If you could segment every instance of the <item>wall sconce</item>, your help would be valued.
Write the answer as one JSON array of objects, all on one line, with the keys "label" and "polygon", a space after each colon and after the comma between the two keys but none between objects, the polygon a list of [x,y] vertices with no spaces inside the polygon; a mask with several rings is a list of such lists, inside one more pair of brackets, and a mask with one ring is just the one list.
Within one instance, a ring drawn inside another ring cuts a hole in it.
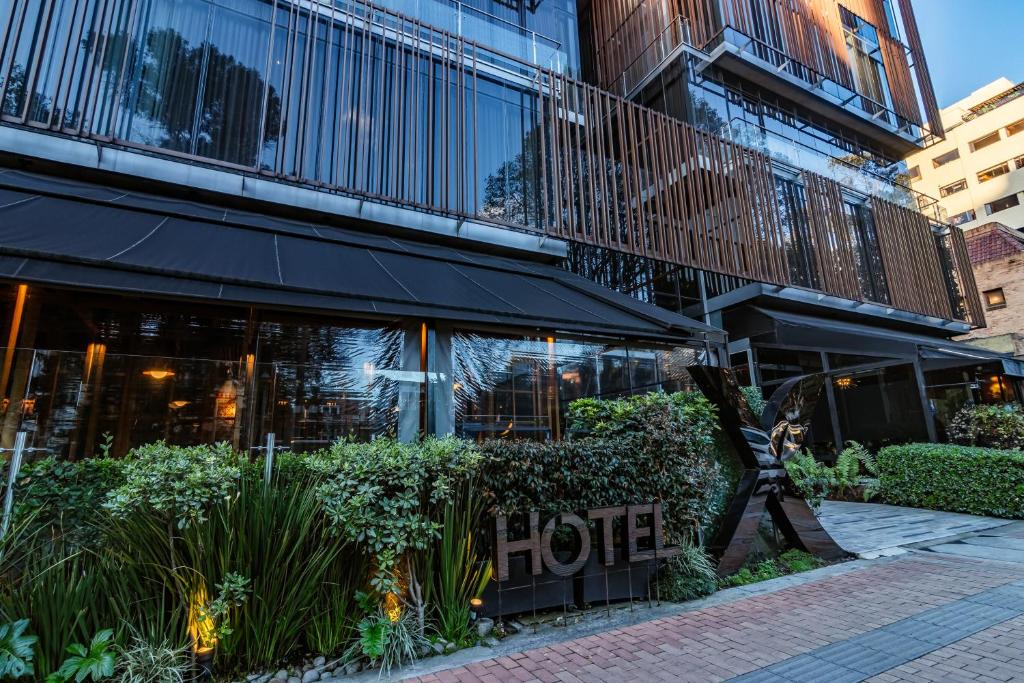
[{"label": "wall sconce", "polygon": [[175,374],[171,369],[154,369],[144,370],[142,374],[156,380],[162,380],[168,377],[174,376]]}]

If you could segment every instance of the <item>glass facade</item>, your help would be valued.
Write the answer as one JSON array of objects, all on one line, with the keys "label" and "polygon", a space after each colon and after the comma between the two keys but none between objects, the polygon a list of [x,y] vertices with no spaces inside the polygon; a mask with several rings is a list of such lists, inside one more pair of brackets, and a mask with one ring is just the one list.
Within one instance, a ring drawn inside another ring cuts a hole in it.
[{"label": "glass facade", "polygon": [[566,431],[565,410],[572,400],[587,397],[613,398],[654,391],[674,391],[692,387],[686,367],[698,361],[693,349],[658,350],[619,344],[605,344],[563,340],[488,336],[469,332],[457,332],[452,339],[456,434],[471,438],[521,438],[542,440],[560,436]]},{"label": "glass facade", "polygon": [[243,451],[259,448],[271,432],[279,445],[298,451],[321,448],[344,436],[366,441],[383,435],[410,439],[421,433],[456,433],[473,438],[560,438],[565,432],[564,411],[571,400],[588,396],[617,396],[687,385],[686,366],[697,361],[694,349],[652,349],[620,343],[507,336],[462,330],[449,333],[419,321],[372,322],[244,307],[220,306],[78,292],[23,285],[5,285],[0,300],[3,319],[0,377],[0,444],[10,448],[17,430],[28,432],[28,444],[63,458],[77,459],[107,452],[119,457],[134,446],[159,440],[183,445],[224,441]]}]

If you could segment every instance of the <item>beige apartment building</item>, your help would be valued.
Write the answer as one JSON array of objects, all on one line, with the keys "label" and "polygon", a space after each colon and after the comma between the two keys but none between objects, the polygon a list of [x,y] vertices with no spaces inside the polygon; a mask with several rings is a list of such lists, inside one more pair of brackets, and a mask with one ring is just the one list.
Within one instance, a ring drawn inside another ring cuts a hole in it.
[{"label": "beige apartment building", "polygon": [[995,221],[1016,230],[1024,226],[1024,96],[1024,83],[1015,84],[1001,77],[940,111],[946,137],[906,158],[913,189],[939,200],[951,223],[967,230]]}]

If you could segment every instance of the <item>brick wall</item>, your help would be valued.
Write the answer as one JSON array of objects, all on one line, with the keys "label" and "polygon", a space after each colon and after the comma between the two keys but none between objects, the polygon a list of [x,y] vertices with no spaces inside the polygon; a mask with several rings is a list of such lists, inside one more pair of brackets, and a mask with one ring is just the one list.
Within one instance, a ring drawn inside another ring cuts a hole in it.
[{"label": "brick wall", "polygon": [[[970,254],[979,291],[982,295],[982,302],[986,307],[987,326],[957,338],[961,340],[985,339],[984,346],[996,351],[1013,353],[1024,357],[1024,235],[998,224],[990,224],[969,231],[966,236],[967,246]],[[1002,287],[1007,306],[989,310],[983,292]]]}]

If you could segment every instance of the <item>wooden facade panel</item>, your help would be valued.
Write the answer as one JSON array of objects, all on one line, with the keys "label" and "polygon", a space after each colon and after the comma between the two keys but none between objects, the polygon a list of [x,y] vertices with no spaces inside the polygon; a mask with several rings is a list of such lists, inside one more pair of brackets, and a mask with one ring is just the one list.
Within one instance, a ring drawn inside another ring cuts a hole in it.
[{"label": "wooden facade panel", "polygon": [[[726,26],[756,40],[752,52],[774,64],[781,64],[788,58],[805,67],[810,77],[823,76],[851,90],[857,90],[853,67],[847,50],[839,8],[840,4],[872,25],[877,29],[894,111],[906,120],[922,126],[927,121],[933,133],[941,134],[941,125],[910,1],[898,0],[907,36],[892,36],[882,0],[750,0],[603,0],[592,2],[592,35],[597,82],[606,88],[624,92],[621,81],[633,84],[657,65],[663,55],[684,40],[699,48],[710,48]],[[921,112],[911,64],[916,72],[925,111]]]},{"label": "wooden facade panel", "polygon": [[807,192],[807,208],[812,240],[812,248],[823,290],[828,293],[845,298],[856,300],[861,298],[861,292],[857,276],[855,259],[850,240],[850,235],[845,219],[841,186],[833,180],[806,171],[802,174]]}]

